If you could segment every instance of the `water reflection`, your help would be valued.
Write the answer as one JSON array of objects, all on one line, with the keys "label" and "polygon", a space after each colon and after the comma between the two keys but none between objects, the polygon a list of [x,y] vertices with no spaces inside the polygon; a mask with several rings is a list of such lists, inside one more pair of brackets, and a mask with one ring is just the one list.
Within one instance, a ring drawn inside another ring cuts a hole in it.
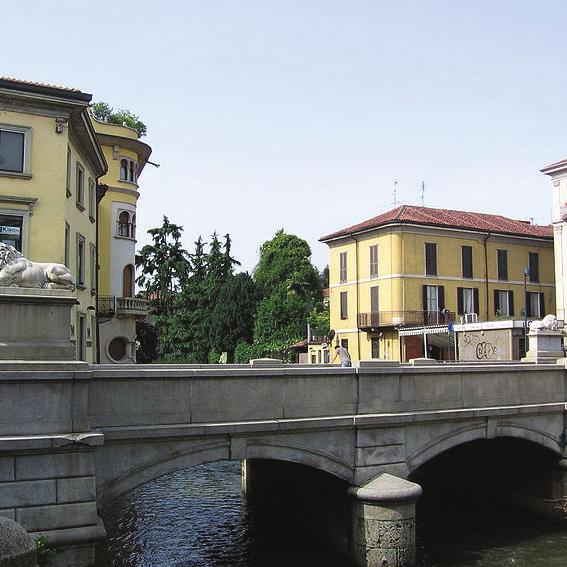
[{"label": "water reflection", "polygon": [[[343,563],[323,547],[301,540],[301,533],[291,530],[294,519],[285,517],[283,509],[257,510],[241,494],[240,464],[236,462],[219,462],[169,474],[132,491],[118,500],[106,510],[104,519],[109,537],[107,544],[97,552],[97,567],[346,567]],[[459,515],[436,514],[434,509],[420,510],[418,526],[418,567],[563,567],[567,565],[567,526],[560,522],[553,522],[511,511],[505,508],[493,509],[467,502]]]}]

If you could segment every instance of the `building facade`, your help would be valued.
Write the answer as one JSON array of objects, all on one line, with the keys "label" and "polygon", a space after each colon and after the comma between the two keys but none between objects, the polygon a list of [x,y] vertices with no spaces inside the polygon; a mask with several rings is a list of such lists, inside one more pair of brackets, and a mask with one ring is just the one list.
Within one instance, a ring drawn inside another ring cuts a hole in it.
[{"label": "building facade", "polygon": [[[423,336],[406,331],[412,327],[442,327],[463,317],[481,321],[518,317],[527,302],[527,318],[534,319],[555,311],[555,289],[553,251],[553,232],[551,226],[538,226],[496,215],[408,206],[401,206],[369,220],[328,235],[320,239],[330,247],[330,307],[331,327],[335,332],[334,344],[346,345],[353,360],[370,359],[405,360],[426,355],[440,359],[450,359],[452,346],[446,338],[432,335],[426,350]],[[400,338],[399,330],[405,330],[406,336]]]},{"label": "building facade", "polygon": [[99,354],[101,363],[131,363],[136,361],[136,319],[147,316],[147,301],[135,297],[136,204],[140,195],[138,181],[150,155],[152,149],[140,140],[137,132],[130,127],[100,122],[93,119],[95,129],[108,165],[108,171],[101,179],[105,194],[99,205],[98,230],[99,271],[98,280],[99,299],[98,306]]},{"label": "building facade", "polygon": [[33,261],[63,263],[71,269],[77,284],[75,292],[79,304],[73,309],[70,327],[71,338],[75,341],[78,359],[92,362],[96,360],[96,265],[97,217],[96,194],[97,181],[106,171],[107,165],[93,127],[88,110],[92,95],[76,90],[0,77],[0,241],[12,245]]},{"label": "building facade", "polygon": [[552,217],[555,252],[556,306],[557,318],[566,321],[567,309],[567,159],[547,166],[541,170],[545,174],[550,176],[553,184],[552,203]]}]

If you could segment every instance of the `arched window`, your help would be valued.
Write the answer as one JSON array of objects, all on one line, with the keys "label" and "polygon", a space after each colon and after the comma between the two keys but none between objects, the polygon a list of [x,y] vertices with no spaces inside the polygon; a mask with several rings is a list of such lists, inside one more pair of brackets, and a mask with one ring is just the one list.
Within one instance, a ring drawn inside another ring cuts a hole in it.
[{"label": "arched window", "polygon": [[123,211],[119,214],[118,221],[118,236],[130,237],[130,216],[127,211]]},{"label": "arched window", "polygon": [[134,297],[134,269],[132,265],[126,265],[123,271],[123,297]]},{"label": "arched window", "polygon": [[129,175],[128,180],[132,182],[135,182],[135,163],[132,161],[130,161],[129,166]]},{"label": "arched window", "polygon": [[133,214],[131,220],[132,225],[131,228],[131,234],[132,238],[135,238],[136,236],[136,216],[137,215]]},{"label": "arched window", "polygon": [[127,180],[128,178],[128,160],[124,159],[122,159],[120,163],[120,179],[123,180]]}]

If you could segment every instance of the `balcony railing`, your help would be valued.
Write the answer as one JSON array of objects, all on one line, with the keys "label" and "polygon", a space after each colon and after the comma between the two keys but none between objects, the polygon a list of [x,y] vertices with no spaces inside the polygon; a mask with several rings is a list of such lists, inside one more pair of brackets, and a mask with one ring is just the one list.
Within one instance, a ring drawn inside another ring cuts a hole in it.
[{"label": "balcony railing", "polygon": [[137,317],[146,317],[148,314],[148,302],[143,299],[126,297],[104,296],[98,296],[98,315],[99,319],[109,319],[116,316],[120,318],[132,316]]},{"label": "balcony railing", "polygon": [[358,313],[358,329],[365,329],[385,327],[416,326],[443,325],[455,320],[455,313],[447,311],[442,312],[440,311],[406,310],[404,311],[386,311],[363,313]]},{"label": "balcony railing", "polygon": [[115,296],[98,296],[97,303],[97,310],[99,319],[103,319],[112,318],[115,314],[116,307]]},{"label": "balcony railing", "polygon": [[148,315],[148,304],[146,300],[137,298],[121,297],[116,297],[116,316],[120,318],[129,316],[144,317]]}]

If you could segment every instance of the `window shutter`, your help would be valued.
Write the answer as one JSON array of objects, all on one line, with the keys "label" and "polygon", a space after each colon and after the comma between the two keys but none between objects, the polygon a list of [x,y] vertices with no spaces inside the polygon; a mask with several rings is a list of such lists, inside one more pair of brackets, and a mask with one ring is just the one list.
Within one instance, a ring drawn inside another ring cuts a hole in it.
[{"label": "window shutter", "polygon": [[508,291],[509,303],[509,315],[512,316],[514,315],[514,296],[513,291]]},{"label": "window shutter", "polygon": [[500,308],[499,295],[499,290],[494,290],[494,311],[496,315],[499,310]]},{"label": "window shutter", "polygon": [[464,305],[463,288],[458,287],[457,290],[457,312],[460,316],[464,314]]},{"label": "window shutter", "polygon": [[473,288],[473,307],[475,314],[479,314],[480,309],[479,308],[479,292],[478,288]]},{"label": "window shutter", "polygon": [[545,315],[545,310],[544,295],[543,293],[539,293],[539,301],[540,313],[540,317],[544,317]]},{"label": "window shutter", "polygon": [[424,285],[422,287],[422,299],[423,311],[427,311],[427,287],[428,286]]},{"label": "window shutter", "polygon": [[437,286],[438,290],[438,310],[441,311],[445,308],[444,291],[444,286]]}]

